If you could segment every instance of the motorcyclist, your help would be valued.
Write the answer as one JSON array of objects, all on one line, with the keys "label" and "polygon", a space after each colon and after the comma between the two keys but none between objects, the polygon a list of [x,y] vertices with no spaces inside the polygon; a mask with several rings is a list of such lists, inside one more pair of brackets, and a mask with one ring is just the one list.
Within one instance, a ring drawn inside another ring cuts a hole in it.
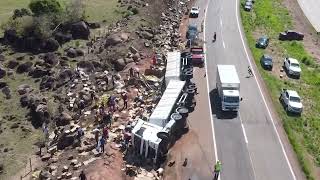
[{"label": "motorcyclist", "polygon": [[214,43],[216,40],[216,32],[214,32],[213,41]]},{"label": "motorcyclist", "polygon": [[250,66],[248,66],[248,72],[249,76],[253,76],[253,73]]}]

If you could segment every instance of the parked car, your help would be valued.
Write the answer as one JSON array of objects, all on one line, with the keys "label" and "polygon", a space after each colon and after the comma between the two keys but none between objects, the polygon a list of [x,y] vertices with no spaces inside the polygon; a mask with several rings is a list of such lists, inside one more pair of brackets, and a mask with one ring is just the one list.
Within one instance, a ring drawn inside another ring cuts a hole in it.
[{"label": "parked car", "polygon": [[281,32],[279,35],[279,40],[291,40],[289,41],[294,40],[303,40],[304,36],[305,35],[300,32],[297,32],[292,30],[288,30],[284,32]]},{"label": "parked car", "polygon": [[294,76],[292,77],[300,78],[301,72],[300,64],[299,64],[298,60],[297,60],[293,58],[285,58],[284,61],[284,67],[287,72],[289,76]]},{"label": "parked car", "polygon": [[190,51],[192,55],[192,63],[193,65],[202,67],[204,64],[204,51],[202,47],[193,47],[195,48],[191,48]]},{"label": "parked car", "polygon": [[197,26],[195,25],[189,25],[188,28],[188,30],[186,34],[186,38],[191,40],[192,41],[196,40],[197,39],[198,31]]},{"label": "parked car", "polygon": [[250,1],[246,1],[244,6],[244,10],[247,11],[251,11],[253,6],[253,2],[249,0]]},{"label": "parked car", "polygon": [[303,110],[303,106],[301,102],[301,99],[297,92],[293,90],[282,89],[279,99],[281,103],[282,103],[285,108],[286,111],[289,112],[301,114]]},{"label": "parked car", "polygon": [[260,62],[261,64],[264,69],[272,70],[273,66],[273,62],[272,57],[266,54],[265,54],[261,57]]},{"label": "parked car", "polygon": [[262,48],[264,49],[268,46],[269,42],[269,38],[267,36],[263,36],[261,37],[257,40],[256,45],[257,48]]},{"label": "parked car", "polygon": [[192,7],[190,11],[190,13],[189,17],[193,17],[197,18],[199,16],[199,12],[200,8],[198,7]]}]

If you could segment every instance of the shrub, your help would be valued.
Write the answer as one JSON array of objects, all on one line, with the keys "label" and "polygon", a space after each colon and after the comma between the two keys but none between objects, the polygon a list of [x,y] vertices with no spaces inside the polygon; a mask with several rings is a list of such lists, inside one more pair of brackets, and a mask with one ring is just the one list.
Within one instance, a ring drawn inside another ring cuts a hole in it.
[{"label": "shrub", "polygon": [[15,19],[19,17],[27,16],[31,16],[31,12],[27,9],[25,8],[21,8],[23,9],[16,9],[15,8],[14,13],[12,17],[14,19]]},{"label": "shrub", "polygon": [[84,0],[72,0],[66,7],[63,17],[64,17],[62,21],[70,23],[71,22],[76,22],[85,19],[85,5],[83,1]]},{"label": "shrub", "polygon": [[39,16],[45,14],[49,14],[54,13],[56,14],[62,12],[62,8],[60,4],[57,0],[32,0],[29,5],[29,7],[32,12],[35,16]]},{"label": "shrub", "polygon": [[53,21],[51,16],[45,15],[41,15],[43,16],[35,17],[34,18],[34,35],[39,38],[45,39],[50,37],[51,35],[52,37],[52,28],[54,25]]},{"label": "shrub", "polygon": [[23,36],[27,35],[32,32],[34,24],[33,23],[33,18],[30,16],[25,16],[21,17],[18,17],[14,19],[12,18],[11,17],[7,23],[2,25],[1,28],[2,29],[5,31],[6,30],[12,29],[16,30],[18,36],[22,37]]},{"label": "shrub", "polygon": [[131,10],[134,15],[139,13],[138,9],[136,8],[132,8]]}]

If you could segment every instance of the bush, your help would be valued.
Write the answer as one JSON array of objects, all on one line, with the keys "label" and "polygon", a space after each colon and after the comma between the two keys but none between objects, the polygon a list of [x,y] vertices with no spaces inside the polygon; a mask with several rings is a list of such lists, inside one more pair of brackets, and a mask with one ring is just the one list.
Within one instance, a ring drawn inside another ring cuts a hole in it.
[{"label": "bush", "polygon": [[29,7],[32,12],[35,16],[39,16],[45,14],[49,14],[54,13],[56,14],[62,12],[62,8],[60,4],[57,0],[32,0],[29,5]]},{"label": "bush", "polygon": [[9,20],[6,24],[2,25],[1,29],[6,30],[12,29],[16,30],[18,36],[20,37],[25,36],[31,33],[32,33],[34,26],[33,18],[30,16],[25,16],[21,17],[18,17],[14,19],[13,18],[9,19]]},{"label": "bush", "polygon": [[85,6],[83,1],[81,0],[72,0],[66,7],[63,17],[64,17],[62,21],[70,23],[79,21],[85,19]]},{"label": "bush", "polygon": [[136,8],[132,8],[131,10],[134,15],[139,13],[138,9]]},{"label": "bush", "polygon": [[16,9],[15,8],[14,13],[12,17],[14,19],[15,19],[19,17],[27,16],[31,16],[31,12],[27,9],[25,8],[21,8],[23,9]]},{"label": "bush", "polygon": [[46,39],[52,36],[52,31],[54,24],[51,16],[45,15],[41,15],[43,16],[35,17],[34,18],[34,36],[35,36],[42,39]]}]

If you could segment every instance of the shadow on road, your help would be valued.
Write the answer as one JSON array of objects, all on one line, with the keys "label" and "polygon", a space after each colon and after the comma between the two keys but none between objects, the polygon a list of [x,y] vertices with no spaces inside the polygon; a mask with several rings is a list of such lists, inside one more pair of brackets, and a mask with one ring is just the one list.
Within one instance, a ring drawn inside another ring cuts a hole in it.
[{"label": "shadow on road", "polygon": [[238,114],[237,112],[223,112],[221,109],[221,102],[217,89],[213,89],[209,94],[211,107],[212,113],[216,115],[217,119],[228,120],[236,118]]}]

